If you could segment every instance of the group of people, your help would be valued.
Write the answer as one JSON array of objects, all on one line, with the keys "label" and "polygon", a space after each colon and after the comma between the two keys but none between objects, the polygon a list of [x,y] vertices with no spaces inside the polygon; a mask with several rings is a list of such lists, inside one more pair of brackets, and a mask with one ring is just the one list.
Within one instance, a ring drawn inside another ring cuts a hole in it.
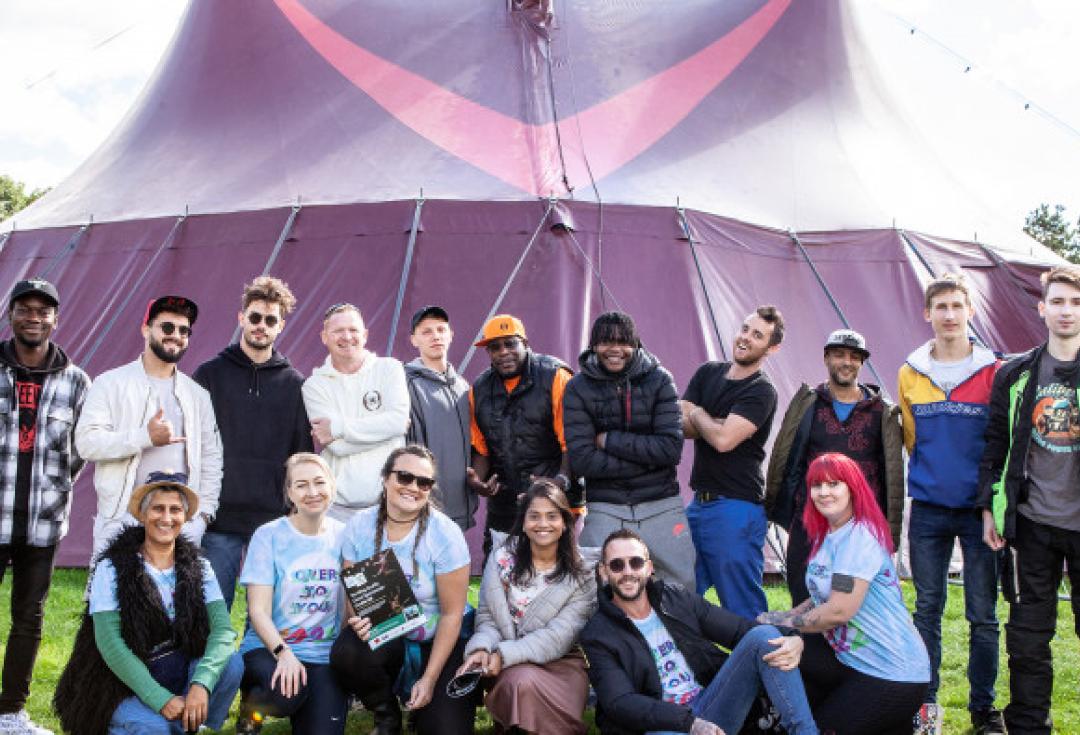
[{"label": "group of people", "polygon": [[[533,352],[521,320],[502,314],[485,323],[479,342],[491,364],[470,387],[447,360],[454,333],[445,308],[426,305],[410,321],[416,359],[406,365],[370,351],[361,311],[347,302],[325,310],[320,336],[328,355],[306,380],[274,346],[297,302],[285,282],[263,275],[245,287],[238,316],[240,339],[188,376],[178,369],[200,312],[192,299],[171,295],[151,301],[140,324],[145,346],[136,360],[90,380],[51,339],[61,304],[56,287],[41,278],[18,282],[8,301],[12,337],[0,346],[0,396],[9,407],[0,484],[0,578],[12,567],[12,625],[3,663],[0,733],[43,733],[25,712],[56,548],[67,529],[72,486],[85,461],[92,461],[97,499],[87,609],[53,704],[69,732],[181,732],[221,726],[238,689],[242,692],[237,732],[258,732],[265,717],[290,717],[295,732],[343,733],[351,698],[372,712],[379,735],[403,732],[405,708],[419,733],[469,733],[481,698],[501,732],[581,733],[590,683],[596,695],[596,722],[603,733],[738,733],[747,718],[794,733],[932,732],[940,726],[941,629],[952,550],[958,538],[963,555],[971,723],[978,733],[1050,732],[1051,656],[1062,567],[1079,568],[1080,268],[1059,266],[1045,273],[1039,311],[1049,329],[1047,343],[1004,362],[972,338],[973,303],[964,279],[946,274],[926,286],[924,315],[934,334],[901,367],[896,406],[859,375],[871,352],[861,334],[840,328],[824,341],[825,382],[800,387],[783,415],[766,470],[765,457],[778,397],[763,367],[784,341],[784,319],[774,306],[760,306],[744,319],[731,345],[731,361],[702,364],[680,398],[673,377],[643,345],[630,315],[611,311],[597,317],[575,372],[556,357]],[[342,589],[342,568],[392,548],[420,607],[423,623],[390,642],[372,641],[372,620],[356,614]],[[763,587],[765,533],[770,520],[788,530],[786,565],[792,609],[769,611]],[[1011,609],[1006,629],[1011,698],[1003,716],[995,707],[999,632],[995,609],[1000,579]],[[462,532],[473,526],[480,498],[486,498],[483,575],[477,609],[468,604],[470,553]],[[914,620],[904,605],[893,556],[901,541],[905,496],[912,500],[908,529],[916,604]],[[692,502],[683,507],[676,471],[686,441],[693,441]],[[229,618],[237,582],[246,588],[248,619],[238,650]],[[703,600],[712,588],[721,605]]]}]

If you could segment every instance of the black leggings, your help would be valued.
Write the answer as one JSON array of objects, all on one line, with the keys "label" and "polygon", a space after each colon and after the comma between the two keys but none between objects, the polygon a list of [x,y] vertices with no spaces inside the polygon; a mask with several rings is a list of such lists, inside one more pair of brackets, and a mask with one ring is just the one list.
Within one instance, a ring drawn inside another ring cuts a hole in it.
[{"label": "black leggings", "polygon": [[841,663],[823,636],[819,634],[809,634],[803,637],[805,646],[799,668],[814,718],[823,735],[908,735],[912,732],[913,718],[923,702],[929,683],[906,683],[889,681],[861,673]]},{"label": "black leggings", "polygon": [[243,707],[250,711],[256,711],[266,716],[290,718],[292,732],[298,735],[342,735],[345,730],[347,710],[346,696],[339,686],[329,664],[315,664],[304,662],[308,681],[295,696],[287,698],[280,693],[280,684],[271,690],[270,682],[278,662],[267,649],[260,647],[243,654],[245,669],[241,686]]},{"label": "black leggings", "polygon": [[[346,626],[335,641],[331,653],[331,666],[342,688],[348,693],[357,695],[369,711],[393,700],[393,686],[404,663],[405,643],[400,637],[373,650]],[[469,735],[473,732],[476,702],[476,698],[471,696],[456,699],[446,696],[446,685],[463,662],[466,640],[459,638],[435,683],[432,699],[426,706],[412,712],[412,721],[420,735]],[[431,654],[432,642],[428,641],[420,644],[422,670],[426,667]]]}]

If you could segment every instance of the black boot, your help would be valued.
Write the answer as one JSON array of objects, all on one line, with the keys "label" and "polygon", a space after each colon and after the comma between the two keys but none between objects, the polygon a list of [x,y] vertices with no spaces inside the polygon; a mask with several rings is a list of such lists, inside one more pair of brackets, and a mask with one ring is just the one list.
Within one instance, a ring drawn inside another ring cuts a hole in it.
[{"label": "black boot", "polygon": [[374,727],[370,735],[402,735],[402,713],[396,698],[391,697],[390,699],[368,708],[373,714]]}]

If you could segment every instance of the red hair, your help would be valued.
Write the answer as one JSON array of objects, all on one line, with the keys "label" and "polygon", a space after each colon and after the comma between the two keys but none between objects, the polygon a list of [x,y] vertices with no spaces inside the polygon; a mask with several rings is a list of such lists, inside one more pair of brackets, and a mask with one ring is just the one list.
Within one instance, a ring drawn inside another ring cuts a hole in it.
[{"label": "red hair", "polygon": [[816,458],[809,466],[806,477],[807,497],[803,513],[803,524],[811,544],[810,557],[817,552],[829,531],[829,523],[810,499],[810,487],[829,481],[842,481],[849,489],[854,522],[866,526],[890,556],[894,548],[889,527],[874,495],[857,463],[845,455],[837,453],[827,453]]}]

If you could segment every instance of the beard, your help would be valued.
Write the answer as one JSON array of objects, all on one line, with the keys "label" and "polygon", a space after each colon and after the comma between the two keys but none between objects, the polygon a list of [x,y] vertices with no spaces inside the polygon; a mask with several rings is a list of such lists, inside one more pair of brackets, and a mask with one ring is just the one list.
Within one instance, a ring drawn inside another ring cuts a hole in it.
[{"label": "beard", "polygon": [[633,602],[640,598],[645,591],[646,585],[644,580],[639,580],[639,584],[635,593],[628,595],[622,592],[617,580],[609,584],[613,594],[620,599],[629,602]]},{"label": "beard", "polygon": [[177,363],[187,351],[187,347],[181,347],[175,352],[171,352],[167,351],[163,343],[151,337],[149,341],[149,345],[153,353],[157,358],[166,363]]},{"label": "beard", "polygon": [[267,337],[263,337],[263,342],[261,343],[254,338],[245,334],[243,338],[246,345],[254,350],[262,350],[271,348],[275,344],[273,340]]},{"label": "beard", "polygon": [[844,377],[839,371],[834,371],[830,370],[829,373],[830,381],[834,384],[841,387],[852,387],[857,384],[858,376],[857,372],[848,377]]}]

